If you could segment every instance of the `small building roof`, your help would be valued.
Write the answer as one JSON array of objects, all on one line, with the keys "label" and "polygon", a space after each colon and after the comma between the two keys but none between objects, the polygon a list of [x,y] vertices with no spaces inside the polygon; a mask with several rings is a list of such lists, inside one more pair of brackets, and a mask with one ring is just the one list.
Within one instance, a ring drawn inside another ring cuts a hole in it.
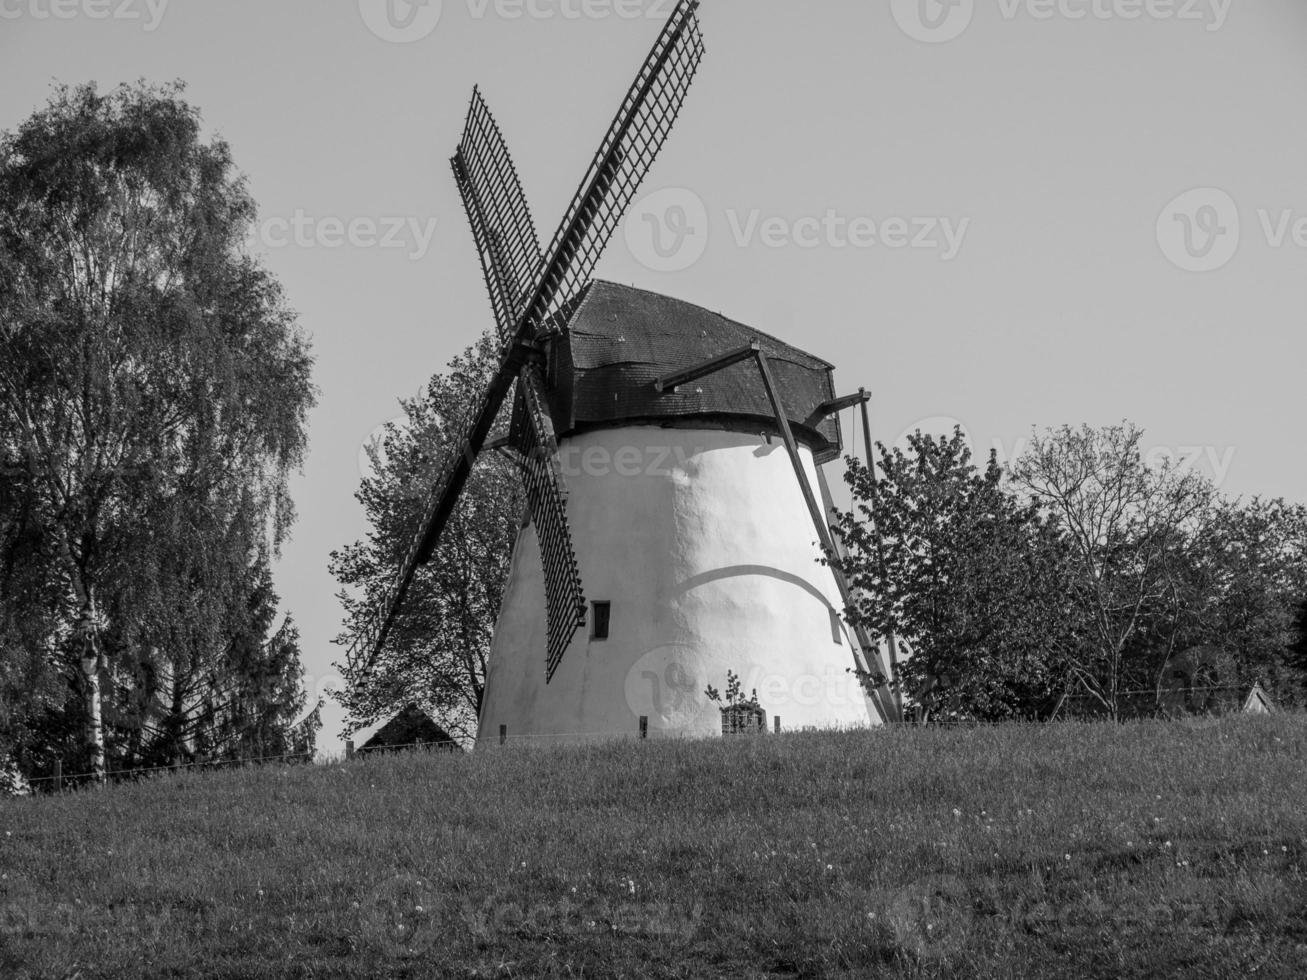
[{"label": "small building roof", "polygon": [[1253,687],[1244,701],[1242,711],[1246,713],[1266,714],[1275,711],[1275,705],[1259,681]]},{"label": "small building roof", "polygon": [[389,721],[384,724],[359,747],[358,751],[368,751],[382,749],[437,744],[453,744],[454,740],[448,733],[433,721],[427,713],[415,704],[411,704]]}]

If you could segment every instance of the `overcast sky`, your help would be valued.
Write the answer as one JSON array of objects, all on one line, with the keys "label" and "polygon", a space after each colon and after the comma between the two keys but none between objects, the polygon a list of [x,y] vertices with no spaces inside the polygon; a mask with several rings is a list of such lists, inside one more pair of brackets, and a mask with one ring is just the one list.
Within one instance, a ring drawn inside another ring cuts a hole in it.
[{"label": "overcast sky", "polygon": [[[835,363],[840,389],[876,391],[874,435],[890,443],[917,426],[964,425],[979,448],[1015,454],[1033,426],[1135,420],[1158,452],[1194,459],[1231,494],[1307,498],[1307,456],[1302,447],[1307,276],[1307,136],[1302,117],[1307,76],[1307,3],[1277,0],[705,0],[702,16],[709,52],[679,124],[599,274],[699,303],[797,344]],[[310,691],[329,685],[340,618],[326,556],[365,531],[355,499],[361,445],[434,373],[492,322],[449,164],[473,85],[479,82],[508,137],[544,238],[549,237],[629,82],[673,4],[664,0],[329,0],[0,0],[0,129],[11,129],[48,97],[51,82],[184,81],[209,130],[229,141],[264,220],[254,247],[282,281],[314,345],[321,402],[312,419],[310,459],[295,487],[300,521],[276,573],[279,591],[301,628]],[[331,748],[342,718],[331,705],[321,743]]]}]

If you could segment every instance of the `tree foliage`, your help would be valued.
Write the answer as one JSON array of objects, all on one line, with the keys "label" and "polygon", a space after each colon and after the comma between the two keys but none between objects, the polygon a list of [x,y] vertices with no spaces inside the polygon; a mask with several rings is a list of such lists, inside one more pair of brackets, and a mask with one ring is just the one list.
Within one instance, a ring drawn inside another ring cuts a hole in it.
[{"label": "tree foliage", "polygon": [[[243,250],[256,211],[223,141],[202,142],[198,115],[176,87],[154,88],[141,84],[101,94],[92,86],[57,89],[47,105],[0,140],[0,456],[6,464],[0,506],[4,656],[9,683],[44,694],[23,722],[29,728],[81,730],[83,764],[103,773],[110,751],[121,765],[148,754],[142,720],[160,696],[169,704],[215,703],[226,680],[222,665],[236,610],[244,606],[293,519],[286,482],[305,454],[306,415],[313,403],[310,354],[275,279]],[[162,694],[151,686],[160,677],[172,678],[173,689]]]},{"label": "tree foliage", "polygon": [[897,679],[911,702],[932,715],[983,720],[1048,716],[1067,695],[1115,718],[1146,704],[1163,708],[1176,686],[1227,691],[1226,704],[1260,682],[1280,705],[1303,703],[1307,682],[1302,599],[1307,595],[1307,508],[1276,500],[1230,501],[1198,475],[1146,464],[1140,449],[1142,430],[1128,424],[1100,429],[1066,427],[1036,434],[1028,452],[1005,474],[993,454],[982,472],[959,430],[950,439],[913,435],[906,452],[879,447],[878,479],[856,460],[849,462],[855,509],[839,516],[835,530],[848,554],[842,563],[855,591],[848,617],[875,636],[907,638],[913,652]]},{"label": "tree foliage", "polygon": [[1170,466],[1148,467],[1141,452],[1142,430],[1130,424],[1097,429],[1087,426],[1037,433],[1013,471],[1013,482],[1060,523],[1070,548],[1071,583],[1078,605],[1089,615],[1090,639],[1075,652],[1069,667],[1079,687],[1115,716],[1119,712],[1122,693],[1147,686],[1164,666],[1165,657],[1144,655],[1136,641],[1168,601],[1174,606],[1187,606],[1177,595],[1177,579],[1192,560],[1191,547],[1208,532],[1215,513],[1216,493],[1197,473],[1180,473]]},{"label": "tree foliage", "polygon": [[[516,464],[488,450],[479,457],[430,564],[420,569],[385,646],[368,673],[348,661],[339,664],[347,685],[336,697],[349,711],[351,731],[376,722],[417,701],[456,739],[474,737],[483,697],[487,662],[513,549],[525,506]],[[450,363],[446,372],[433,377],[421,397],[403,402],[404,420],[388,425],[378,443],[368,448],[372,472],[363,479],[358,495],[371,528],[368,538],[348,545],[331,555],[331,571],[346,589],[339,594],[348,616],[338,643],[347,647],[357,637],[386,591],[419,527],[450,444],[461,437],[465,419],[498,368],[498,344],[489,334]]]},{"label": "tree foliage", "polygon": [[834,529],[848,555],[843,564],[856,596],[848,618],[877,637],[893,635],[910,639],[912,656],[902,664],[898,680],[908,698],[933,715],[998,720],[1028,716],[1046,704],[1057,688],[1065,656],[1073,649],[1082,625],[1066,597],[1065,550],[1055,527],[1003,490],[1001,469],[993,455],[980,471],[960,430],[939,440],[919,432],[909,438],[909,452],[879,446],[881,479],[853,459],[846,477],[853,490],[855,509],[840,514]]}]

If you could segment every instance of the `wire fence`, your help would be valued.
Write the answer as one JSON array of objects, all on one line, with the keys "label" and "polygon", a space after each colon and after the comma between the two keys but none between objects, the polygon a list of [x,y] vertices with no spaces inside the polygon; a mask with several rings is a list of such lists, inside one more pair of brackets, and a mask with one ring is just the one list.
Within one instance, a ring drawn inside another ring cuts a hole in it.
[{"label": "wire fence", "polygon": [[[1117,693],[1114,718],[1121,720],[1225,715],[1247,710],[1257,689],[1244,686],[1215,686],[1135,690]],[[422,751],[437,754],[462,754],[465,749],[515,745],[602,744],[617,741],[650,738],[649,718],[641,717],[636,728],[625,731],[600,731],[538,734],[509,732],[508,726],[500,726],[497,734],[482,735],[462,742],[451,740],[356,746],[347,740],[344,760],[327,758],[321,762],[357,761],[373,756]],[[109,770],[104,773],[104,782],[115,783],[168,774],[276,764],[307,765],[319,762],[311,752],[297,752],[274,755],[211,760]],[[101,785],[96,772],[62,773],[61,760],[55,760],[53,775],[16,779],[18,785],[50,794],[89,785]],[[1101,720],[1113,715],[1112,709],[1090,694],[1063,697],[1049,720]],[[784,733],[780,715],[756,725],[736,726],[724,716],[722,735],[730,737]],[[985,727],[986,723],[972,719],[935,716],[923,723],[910,715],[907,721],[882,728],[916,727],[923,724],[933,727],[964,728]],[[653,732],[654,737],[667,737],[667,733]],[[1267,701],[1262,710],[1274,710]]]},{"label": "wire fence", "polygon": [[1141,689],[1118,692],[1110,702],[1091,694],[1068,695],[1061,700],[1053,714],[1053,719],[1090,719],[1112,717],[1121,720],[1133,720],[1227,715],[1248,710],[1268,710],[1272,707],[1263,692],[1263,701],[1256,698],[1261,686],[1233,685],[1189,686],[1164,684],[1161,688]]},{"label": "wire fence", "polygon": [[[153,775],[199,770],[230,768],[279,762],[291,764],[305,764],[314,762],[312,752],[297,752],[277,755],[210,760],[145,767],[138,767],[122,769],[105,769],[104,778],[106,782],[121,782]],[[62,773],[62,760],[55,760],[53,775],[24,779],[25,783],[32,788],[47,787],[57,792],[66,786],[75,786],[91,781],[98,781],[98,774],[92,771],[76,773]]]}]

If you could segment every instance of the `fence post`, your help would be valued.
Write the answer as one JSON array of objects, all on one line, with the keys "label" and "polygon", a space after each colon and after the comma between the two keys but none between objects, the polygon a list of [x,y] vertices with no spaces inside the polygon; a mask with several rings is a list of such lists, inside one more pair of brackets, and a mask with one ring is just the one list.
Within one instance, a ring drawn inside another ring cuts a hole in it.
[{"label": "fence post", "polygon": [[62,792],[62,764],[61,759],[57,758],[54,760],[53,781],[54,792],[58,794]]},{"label": "fence post", "polygon": [[780,734],[782,730],[781,717],[778,715],[774,717],[774,730],[775,734]]},{"label": "fence post", "polygon": [[353,740],[346,740],[346,761],[352,761],[355,757],[355,744]]},{"label": "fence post", "polygon": [[506,744],[508,736],[508,729],[506,725],[500,725],[499,732],[500,744],[501,746]]},{"label": "fence post", "polygon": [[639,721],[639,736],[641,740],[646,740],[648,737],[648,716],[640,716]]}]

